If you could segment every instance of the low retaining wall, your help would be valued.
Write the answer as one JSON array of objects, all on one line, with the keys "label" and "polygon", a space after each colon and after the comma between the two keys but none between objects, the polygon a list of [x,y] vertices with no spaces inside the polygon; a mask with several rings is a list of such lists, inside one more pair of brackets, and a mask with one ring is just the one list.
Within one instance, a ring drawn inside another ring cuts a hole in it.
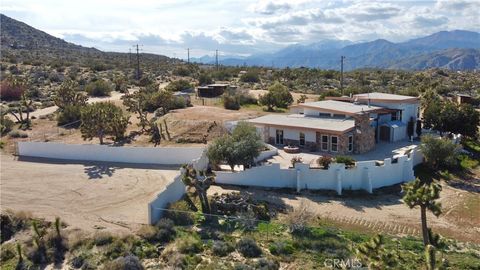
[{"label": "low retaining wall", "polygon": [[120,162],[125,163],[155,164],[174,165],[189,163],[201,156],[205,148],[203,147],[122,147],[91,144],[68,144],[49,142],[18,142],[17,149],[19,156],[48,158],[59,159],[89,161]]},{"label": "low retaining wall", "polygon": [[384,160],[383,165],[377,166],[375,161],[368,161],[358,162],[354,168],[346,169],[343,164],[331,164],[328,170],[320,169],[311,169],[308,164],[296,163],[295,168],[285,169],[281,169],[279,164],[273,164],[255,167],[239,172],[232,172],[220,171],[216,172],[216,183],[223,184],[280,188],[294,188],[298,191],[304,189],[317,190],[321,189],[334,190],[339,194],[344,190],[365,190],[371,193],[373,189],[414,180],[414,162],[420,162],[421,158],[414,156],[421,154],[415,150],[409,156],[403,155],[394,160],[388,158]]}]

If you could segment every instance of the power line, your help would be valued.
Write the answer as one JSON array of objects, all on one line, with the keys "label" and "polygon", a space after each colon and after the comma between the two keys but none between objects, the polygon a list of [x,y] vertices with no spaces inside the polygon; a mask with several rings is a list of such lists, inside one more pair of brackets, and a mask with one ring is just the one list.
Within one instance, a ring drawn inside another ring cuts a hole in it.
[{"label": "power line", "polygon": [[215,52],[216,64],[216,68],[218,72],[218,48]]},{"label": "power line", "polygon": [[341,56],[341,72],[340,85],[341,93],[343,96],[343,74],[344,62],[345,56]]},{"label": "power line", "polygon": [[190,62],[190,50],[191,49],[187,48],[187,61],[188,65]]},{"label": "power line", "polygon": [[136,45],[132,46],[136,48],[137,63],[136,74],[136,79],[139,80],[140,78],[140,59],[139,50],[139,46],[137,43]]}]

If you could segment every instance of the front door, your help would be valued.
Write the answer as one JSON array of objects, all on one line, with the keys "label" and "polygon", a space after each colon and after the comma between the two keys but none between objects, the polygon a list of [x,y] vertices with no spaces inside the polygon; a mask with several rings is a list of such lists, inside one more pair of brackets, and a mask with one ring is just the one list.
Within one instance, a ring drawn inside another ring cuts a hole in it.
[{"label": "front door", "polygon": [[380,129],[380,140],[385,141],[390,141],[390,127],[386,126],[381,126]]},{"label": "front door", "polygon": [[282,145],[284,144],[283,135],[283,130],[276,130],[276,144]]}]

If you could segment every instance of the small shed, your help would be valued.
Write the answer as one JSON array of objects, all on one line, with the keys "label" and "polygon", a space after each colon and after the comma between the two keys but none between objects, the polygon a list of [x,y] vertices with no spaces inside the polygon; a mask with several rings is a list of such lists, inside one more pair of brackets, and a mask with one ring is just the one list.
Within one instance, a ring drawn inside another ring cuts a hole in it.
[{"label": "small shed", "polygon": [[217,97],[221,95],[226,91],[229,86],[229,84],[220,84],[216,83],[218,84],[212,84],[205,86],[197,87],[197,93],[198,97],[204,97],[208,98]]}]

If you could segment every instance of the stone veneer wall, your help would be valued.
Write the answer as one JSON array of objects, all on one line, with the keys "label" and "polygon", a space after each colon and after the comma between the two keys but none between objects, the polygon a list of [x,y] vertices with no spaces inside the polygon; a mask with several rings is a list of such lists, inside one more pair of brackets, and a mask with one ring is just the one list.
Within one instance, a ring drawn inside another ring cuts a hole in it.
[{"label": "stone veneer wall", "polygon": [[369,151],[375,148],[375,131],[374,127],[370,126],[370,121],[368,113],[361,113],[354,116],[355,120],[354,143],[354,153],[361,154]]}]

